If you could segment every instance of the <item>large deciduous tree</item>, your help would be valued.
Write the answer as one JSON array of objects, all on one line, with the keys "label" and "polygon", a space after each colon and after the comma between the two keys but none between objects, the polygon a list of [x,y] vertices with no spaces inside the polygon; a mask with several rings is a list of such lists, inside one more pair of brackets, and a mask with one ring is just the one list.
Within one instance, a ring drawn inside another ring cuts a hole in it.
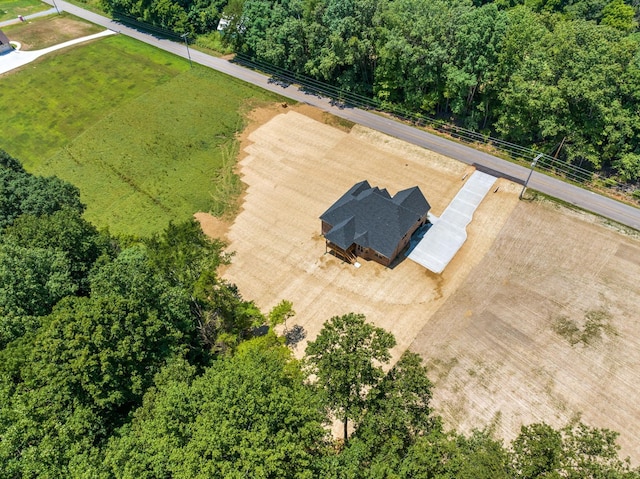
[{"label": "large deciduous tree", "polygon": [[524,479],[544,478],[591,479],[639,479],[640,469],[632,470],[628,462],[620,460],[618,455],[619,447],[616,443],[617,433],[609,430],[590,427],[582,423],[567,426],[557,431],[543,422],[522,427],[519,435],[512,443],[512,459],[511,464],[513,476]]},{"label": "large deciduous tree", "polygon": [[181,335],[166,313],[134,300],[115,294],[92,298],[70,297],[60,302],[48,320],[37,332],[25,360],[12,373],[15,382],[7,392],[0,416],[0,477],[70,477],[69,464],[79,456],[90,453],[91,449],[101,444],[140,402],[143,394],[168,356],[179,352],[181,346],[177,340]]},{"label": "large deciduous tree", "polygon": [[314,391],[307,386],[299,364],[291,358],[291,353],[272,334],[242,343],[234,355],[219,359],[199,377],[183,372],[189,368],[179,363],[173,364],[156,378],[156,388],[150,390],[130,427],[123,428],[118,437],[111,441],[106,454],[106,466],[118,477],[153,478],[157,477],[192,478],[251,477],[268,478],[308,478],[319,477],[315,471],[315,457],[324,446],[326,431],[323,427],[326,417]]},{"label": "large deciduous tree", "polygon": [[0,243],[0,348],[30,330],[37,328],[40,322],[38,318],[51,312],[52,307],[62,298],[76,292],[77,287],[72,278],[70,261],[62,253],[42,248],[28,248],[12,243]]},{"label": "large deciduous tree", "polygon": [[306,354],[311,373],[317,376],[317,384],[324,393],[325,401],[336,417],[343,422],[345,443],[348,439],[348,420],[360,420],[365,410],[367,396],[371,388],[377,387],[384,376],[382,365],[390,361],[390,350],[396,343],[395,338],[383,329],[366,323],[364,315],[350,313],[345,315],[331,318],[324,326],[316,339],[307,345]]},{"label": "large deciduous tree", "polygon": [[422,364],[422,359],[415,353],[405,352],[394,366],[368,395],[365,414],[349,442],[348,447],[342,459],[343,465],[353,464],[358,469],[370,468],[371,477],[391,477],[399,470],[401,462],[417,439],[426,435],[432,436],[441,432],[439,420],[431,415],[430,403],[432,386],[427,376],[427,370]]},{"label": "large deciduous tree", "polygon": [[377,50],[376,77],[376,94],[381,100],[401,105],[412,111],[429,114],[439,114],[448,112],[450,93],[445,76],[455,60],[453,52],[460,19],[469,12],[471,5],[463,0],[446,1],[442,0],[400,0],[388,3],[388,7],[379,14],[381,18],[381,32]]},{"label": "large deciduous tree", "polygon": [[177,224],[172,224],[161,234],[145,240],[150,264],[164,279],[170,285],[188,295],[192,316],[200,336],[199,341],[219,353],[235,346],[243,339],[250,336],[252,328],[264,323],[264,317],[253,302],[244,300],[236,286],[218,278],[217,269],[220,265],[229,263],[230,255],[223,252],[224,245],[222,241],[207,237],[195,219]]},{"label": "large deciduous tree", "polygon": [[51,214],[40,216],[29,214],[24,214],[17,218],[12,225],[5,229],[2,236],[2,242],[11,242],[30,249],[46,249],[63,255],[68,261],[71,275],[79,294],[85,295],[89,294],[88,281],[88,275],[93,265],[100,255],[111,251],[110,239],[107,233],[100,234],[93,225],[86,221],[78,211],[66,207]]},{"label": "large deciduous tree", "polygon": [[74,186],[56,177],[42,177],[29,174],[22,168],[21,163],[4,151],[0,149],[0,228],[11,224],[17,217],[23,214],[28,214],[36,216],[49,215],[65,207],[72,209],[80,213],[84,212],[84,206],[80,201],[79,190]]}]

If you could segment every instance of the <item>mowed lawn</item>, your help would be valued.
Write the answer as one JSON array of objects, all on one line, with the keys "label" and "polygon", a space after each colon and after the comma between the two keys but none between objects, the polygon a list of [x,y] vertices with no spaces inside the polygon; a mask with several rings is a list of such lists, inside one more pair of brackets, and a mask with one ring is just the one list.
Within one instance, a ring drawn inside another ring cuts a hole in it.
[{"label": "mowed lawn", "polygon": [[19,14],[24,16],[51,8],[52,7],[38,0],[0,0],[0,21],[3,21],[17,18]]},{"label": "mowed lawn", "polygon": [[108,227],[114,233],[144,235],[161,230],[171,221],[182,221],[197,211],[212,211],[220,215],[227,205],[229,195],[237,194],[239,182],[231,173],[236,150],[236,133],[243,128],[245,115],[252,107],[278,100],[275,96],[215,71],[198,67],[191,69],[185,60],[123,36],[114,36],[60,52],[0,78],[0,129],[3,133],[0,146],[22,162],[29,171],[43,175],[56,175],[78,186],[87,209],[86,217],[99,227]]}]

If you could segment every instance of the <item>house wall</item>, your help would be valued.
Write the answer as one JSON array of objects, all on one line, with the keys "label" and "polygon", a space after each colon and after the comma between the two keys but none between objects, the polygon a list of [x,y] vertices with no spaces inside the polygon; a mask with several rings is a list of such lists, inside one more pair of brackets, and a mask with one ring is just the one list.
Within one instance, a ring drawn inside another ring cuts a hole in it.
[{"label": "house wall", "polygon": [[426,214],[418,220],[411,228],[403,238],[395,250],[393,254],[390,262],[392,262],[403,249],[409,244],[411,237],[415,232],[419,228],[424,225],[427,221],[427,214]]},{"label": "house wall", "polygon": [[388,267],[391,263],[391,259],[384,256],[378,253],[374,250],[370,248],[361,248],[356,245],[355,253],[361,258],[367,260],[371,260],[381,264]]}]

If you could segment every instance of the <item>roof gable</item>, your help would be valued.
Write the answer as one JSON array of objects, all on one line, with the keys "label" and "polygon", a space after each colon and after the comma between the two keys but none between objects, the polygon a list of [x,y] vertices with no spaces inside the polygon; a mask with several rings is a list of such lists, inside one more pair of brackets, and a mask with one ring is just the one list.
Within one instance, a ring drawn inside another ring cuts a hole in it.
[{"label": "roof gable", "polygon": [[349,217],[332,228],[325,236],[328,240],[346,250],[353,242],[353,238],[356,236],[355,225],[355,220],[353,217]]},{"label": "roof gable", "polygon": [[10,41],[6,35],[0,29],[0,52],[2,52],[6,50],[12,50],[13,48],[10,43]]},{"label": "roof gable", "polygon": [[418,187],[417,186],[399,192],[394,196],[393,201],[397,204],[410,210],[417,213],[423,212],[425,208],[429,211],[430,206]]},{"label": "roof gable", "polygon": [[325,216],[330,214],[334,210],[354,199],[359,194],[364,191],[371,189],[370,185],[365,179],[364,181],[357,183],[353,186],[340,198],[321,216],[321,220]]}]

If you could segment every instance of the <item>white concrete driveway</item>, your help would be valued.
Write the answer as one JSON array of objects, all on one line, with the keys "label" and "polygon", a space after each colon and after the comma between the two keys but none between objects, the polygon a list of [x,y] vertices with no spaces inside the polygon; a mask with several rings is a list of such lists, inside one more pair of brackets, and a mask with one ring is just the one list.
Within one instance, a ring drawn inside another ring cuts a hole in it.
[{"label": "white concrete driveway", "polygon": [[14,69],[27,64],[48,53],[58,50],[80,43],[118,33],[111,30],[104,30],[106,31],[72,40],[43,49],[31,51],[26,51],[14,50],[6,53],[0,56],[0,74],[8,72]]},{"label": "white concrete driveway", "polygon": [[460,249],[467,238],[466,227],[471,221],[475,211],[495,182],[495,177],[479,171],[475,171],[454,198],[436,222],[429,228],[420,242],[410,252],[407,257],[437,274],[441,273]]}]

